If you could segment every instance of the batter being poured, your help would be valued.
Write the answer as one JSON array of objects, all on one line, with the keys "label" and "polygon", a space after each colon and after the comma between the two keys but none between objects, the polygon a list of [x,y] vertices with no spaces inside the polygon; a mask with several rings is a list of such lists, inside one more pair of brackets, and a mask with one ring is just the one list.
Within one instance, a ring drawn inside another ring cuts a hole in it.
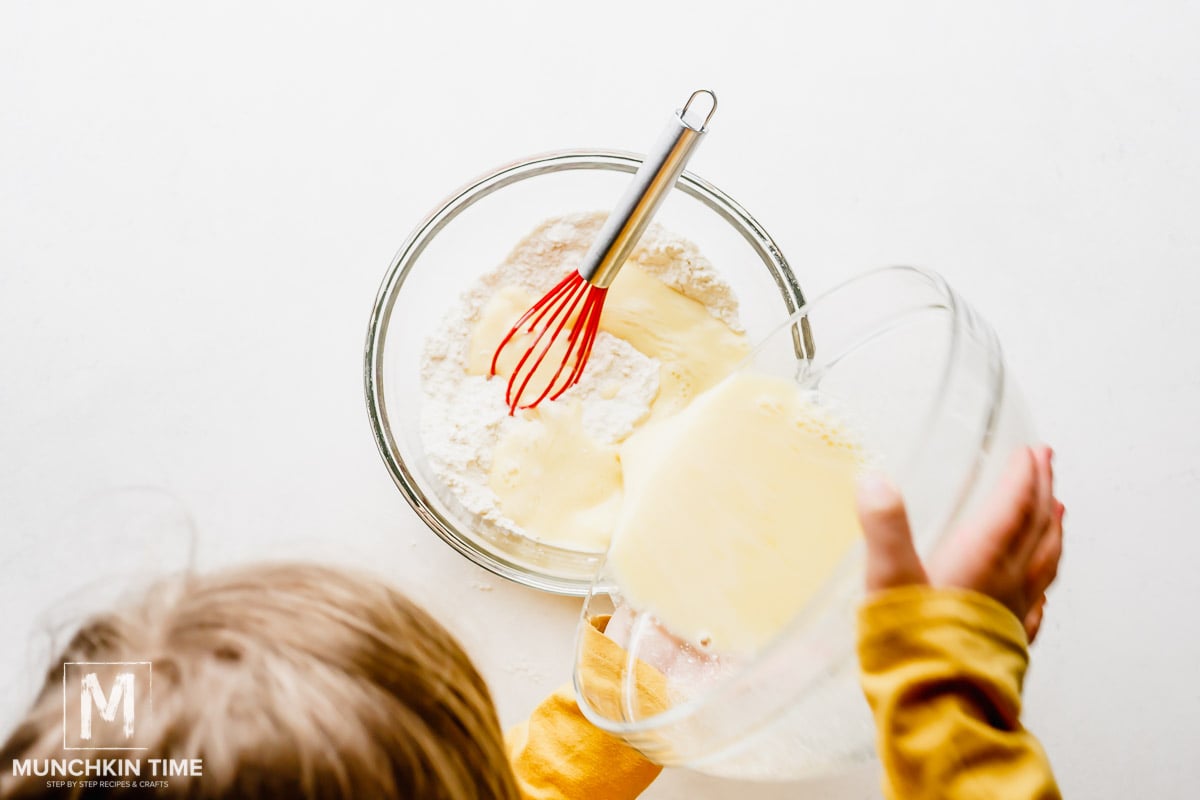
[{"label": "batter being poured", "polygon": [[855,479],[864,461],[862,450],[844,424],[791,381],[741,370],[707,392],[676,416],[634,434],[620,450],[625,495],[607,562],[625,600],[636,608],[651,611],[670,632],[720,653],[749,654],[761,647],[806,605],[860,534],[854,503]]}]

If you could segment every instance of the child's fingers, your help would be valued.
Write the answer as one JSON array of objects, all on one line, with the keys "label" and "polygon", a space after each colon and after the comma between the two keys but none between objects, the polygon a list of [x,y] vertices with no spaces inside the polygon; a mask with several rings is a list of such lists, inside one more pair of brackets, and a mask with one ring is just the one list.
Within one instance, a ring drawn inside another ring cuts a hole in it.
[{"label": "child's fingers", "polygon": [[1025,577],[1029,554],[1026,545],[1030,519],[1037,501],[1037,470],[1035,453],[1028,447],[1018,447],[1012,454],[1001,478],[979,510],[939,547],[930,566],[930,573],[936,585],[946,584],[981,589],[995,583],[993,578],[1000,570]]},{"label": "child's fingers", "polygon": [[1022,447],[1014,453],[998,487],[993,493],[986,508],[980,518],[992,521],[985,529],[1001,531],[1001,540],[994,543],[1000,545],[1023,541],[1022,536],[1028,529],[1028,522],[1035,512],[1035,506],[1038,496],[1038,476],[1035,452],[1030,447]]},{"label": "child's fingers", "polygon": [[630,633],[636,613],[630,605],[621,605],[616,608],[610,617],[603,631],[606,636],[622,647],[628,648]]},{"label": "child's fingers", "polygon": [[1045,537],[1052,520],[1054,510],[1052,452],[1049,447],[1039,446],[1033,450],[1033,457],[1035,481],[1034,495],[1026,526],[1021,535],[1021,541],[1018,551],[1021,558],[1030,560]]},{"label": "child's fingers", "polygon": [[1056,500],[1052,500],[1054,507],[1049,526],[1031,557],[1029,572],[1029,595],[1035,597],[1045,592],[1056,578],[1063,548],[1063,516],[1066,508]]},{"label": "child's fingers", "polygon": [[1039,485],[1038,483],[1039,493],[1037,505],[1037,515],[1038,529],[1043,531],[1052,523],[1058,501],[1054,495],[1054,472],[1053,465],[1054,451],[1048,446],[1043,446],[1038,449]]},{"label": "child's fingers", "polygon": [[1044,618],[1044,612],[1046,601],[1046,597],[1043,593],[1039,599],[1028,611],[1023,622],[1025,630],[1027,634],[1027,640],[1030,644],[1035,640],[1040,630],[1041,625]]},{"label": "child's fingers", "polygon": [[1030,555],[1026,543],[1029,532],[1029,521],[1034,513],[1038,495],[1036,455],[1031,447],[1021,447],[1014,451],[999,482],[982,507],[963,528],[971,541],[962,541],[963,536],[957,535],[939,549],[933,569],[935,576],[943,572],[943,565],[951,572],[956,571],[954,565],[971,561],[970,552],[978,553],[998,563],[1002,560],[1017,559],[1024,565]]},{"label": "child's fingers", "polygon": [[866,476],[859,482],[857,494],[858,512],[867,547],[867,589],[872,592],[907,585],[928,583],[926,573],[915,550],[903,502],[897,490],[881,475]]}]

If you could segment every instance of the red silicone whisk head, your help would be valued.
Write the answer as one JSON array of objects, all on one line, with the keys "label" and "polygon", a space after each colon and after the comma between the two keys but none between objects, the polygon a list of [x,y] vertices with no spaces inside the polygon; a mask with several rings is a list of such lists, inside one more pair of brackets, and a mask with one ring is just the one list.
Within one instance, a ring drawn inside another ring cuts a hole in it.
[{"label": "red silicone whisk head", "polygon": [[[502,352],[522,334],[533,336],[509,375],[504,398],[511,416],[517,408],[533,408],[546,399],[555,400],[581,378],[598,331],[601,314],[607,291],[588,282],[576,271],[572,271],[522,315],[497,347],[491,363],[490,374],[496,375]],[[551,350],[564,335],[567,347],[560,355],[551,355]],[[559,362],[553,373],[547,376],[546,371],[554,366],[554,358]],[[548,356],[552,359],[545,370],[541,369]],[[535,398],[528,402],[522,401],[531,395]]]}]

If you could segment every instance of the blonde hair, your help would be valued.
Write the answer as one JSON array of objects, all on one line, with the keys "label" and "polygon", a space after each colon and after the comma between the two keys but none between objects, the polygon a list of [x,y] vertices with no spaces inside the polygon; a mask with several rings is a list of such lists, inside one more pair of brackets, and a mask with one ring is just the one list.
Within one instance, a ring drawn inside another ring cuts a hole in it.
[{"label": "blonde hair", "polygon": [[[171,780],[162,796],[216,798],[417,798],[432,800],[516,799],[519,795],[506,757],[498,720],[486,685],[454,638],[433,618],[395,590],[372,577],[313,565],[270,565],[159,583],[140,604],[90,620],[75,636],[51,671],[31,711],[0,750],[0,798],[118,796],[130,789],[76,787],[50,790],[46,779],[6,774],[11,759],[51,759],[63,757],[62,664],[71,661],[151,661],[153,665],[153,712],[146,738],[146,758],[203,758],[203,776]],[[71,757],[87,758],[105,754],[71,751]]]}]

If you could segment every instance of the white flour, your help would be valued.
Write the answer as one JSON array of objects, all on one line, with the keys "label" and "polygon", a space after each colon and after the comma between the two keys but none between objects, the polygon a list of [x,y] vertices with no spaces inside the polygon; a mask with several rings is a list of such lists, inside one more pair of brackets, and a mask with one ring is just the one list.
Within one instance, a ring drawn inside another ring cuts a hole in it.
[{"label": "white flour", "polygon": [[[524,414],[509,417],[504,395],[506,380],[467,374],[467,354],[472,331],[489,299],[504,286],[519,286],[539,297],[579,264],[605,218],[605,213],[583,213],[548,219],[518,244],[500,266],[480,277],[456,302],[426,343],[422,361],[423,403],[419,430],[432,471],[467,510],[479,516],[480,533],[527,534],[503,514],[488,481],[496,442],[516,426],[532,424]],[[602,331],[597,337],[582,379],[561,398],[576,398],[582,405],[584,430],[599,443],[616,443],[625,438],[648,412],[658,390],[659,362],[640,353],[626,342]],[[681,293],[703,304],[712,315],[741,332],[734,292],[692,243],[653,225],[646,232],[628,261]]]}]

